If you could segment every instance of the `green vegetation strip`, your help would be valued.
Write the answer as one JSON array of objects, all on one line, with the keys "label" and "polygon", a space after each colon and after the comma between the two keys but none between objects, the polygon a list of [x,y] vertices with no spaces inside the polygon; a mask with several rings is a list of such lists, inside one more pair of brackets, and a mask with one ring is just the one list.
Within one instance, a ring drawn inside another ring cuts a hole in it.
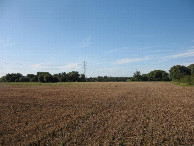
[{"label": "green vegetation strip", "polygon": [[194,85],[186,83],[175,82],[171,82],[172,84],[184,87],[194,87]]}]

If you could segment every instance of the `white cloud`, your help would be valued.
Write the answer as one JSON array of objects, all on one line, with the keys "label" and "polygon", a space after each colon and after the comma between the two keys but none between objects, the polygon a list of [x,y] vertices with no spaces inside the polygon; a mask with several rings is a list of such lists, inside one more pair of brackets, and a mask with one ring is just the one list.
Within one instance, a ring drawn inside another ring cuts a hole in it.
[{"label": "white cloud", "polygon": [[136,62],[144,61],[150,59],[147,57],[143,57],[145,58],[127,58],[118,60],[113,63],[114,64],[124,64]]},{"label": "white cloud", "polygon": [[194,56],[194,49],[189,49],[191,50],[187,50],[186,52],[181,53],[168,56],[162,58],[165,59],[172,59],[179,58],[190,57]]}]

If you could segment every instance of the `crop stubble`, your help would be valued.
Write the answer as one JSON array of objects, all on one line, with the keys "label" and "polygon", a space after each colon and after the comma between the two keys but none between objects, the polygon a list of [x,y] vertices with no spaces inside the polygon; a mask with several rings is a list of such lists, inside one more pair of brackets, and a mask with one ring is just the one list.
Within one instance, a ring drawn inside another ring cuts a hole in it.
[{"label": "crop stubble", "polygon": [[194,88],[176,86],[169,83],[158,83],[151,82],[149,83],[77,83],[66,86],[61,85],[55,86],[32,86],[8,85],[0,84],[0,145],[9,145],[14,144],[19,145],[24,144],[40,145],[44,144],[55,145],[65,144],[63,145],[108,145],[158,145],[162,144],[167,145],[190,145],[194,144],[194,114]]}]

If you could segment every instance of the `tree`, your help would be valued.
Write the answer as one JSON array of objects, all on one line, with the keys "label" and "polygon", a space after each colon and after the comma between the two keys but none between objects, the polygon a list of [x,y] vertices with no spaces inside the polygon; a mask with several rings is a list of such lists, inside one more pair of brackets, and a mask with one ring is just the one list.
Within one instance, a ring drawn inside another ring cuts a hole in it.
[{"label": "tree", "polygon": [[20,77],[19,80],[19,82],[29,82],[30,80],[30,78],[28,77]]},{"label": "tree", "polygon": [[174,81],[178,81],[182,78],[187,75],[190,75],[191,71],[190,73],[190,69],[184,66],[178,65],[171,67],[169,71],[170,73],[170,78]]},{"label": "tree", "polygon": [[44,82],[46,83],[54,81],[53,80],[53,78],[51,74],[45,74],[44,77]]},{"label": "tree", "polygon": [[44,76],[45,75],[41,74],[39,75],[38,76],[38,81],[42,83],[44,83]]},{"label": "tree", "polygon": [[148,75],[149,80],[152,81],[168,81],[169,80],[168,73],[162,70],[153,70],[155,71],[151,71]]},{"label": "tree", "polygon": [[102,76],[98,76],[97,80],[98,82],[102,82],[103,81],[103,77]]},{"label": "tree", "polygon": [[[64,82],[68,81],[68,75],[64,72],[61,73],[52,75],[54,76],[52,77],[55,78],[54,80],[58,80],[60,82]],[[58,79],[56,79],[56,78],[57,78]]]},{"label": "tree", "polygon": [[74,71],[70,72],[66,75],[68,75],[68,79],[70,82],[74,82],[79,81],[79,76],[80,76],[78,72],[77,71]]},{"label": "tree", "polygon": [[141,75],[140,71],[136,71],[133,76],[132,80],[135,81],[141,81],[142,76]]},{"label": "tree", "polygon": [[66,72],[62,72],[61,75],[60,81],[63,82],[67,82],[68,80],[68,74],[67,76]]},{"label": "tree", "polygon": [[82,74],[80,76],[80,82],[85,82],[86,81],[85,76],[86,75]]},{"label": "tree", "polygon": [[148,81],[149,77],[148,78],[148,74],[142,74],[142,81]]},{"label": "tree", "polygon": [[8,82],[18,82],[20,77],[24,76],[23,75],[19,73],[15,73],[9,74],[9,73],[5,75],[5,81]]},{"label": "tree", "polygon": [[33,74],[27,74],[27,77],[32,78],[36,75]]},{"label": "tree", "polygon": [[194,74],[194,64],[190,64],[188,67],[190,70],[191,74]]},{"label": "tree", "polygon": [[0,82],[6,82],[6,76],[4,76],[0,78]]},{"label": "tree", "polygon": [[37,76],[33,76],[35,77],[30,78],[30,82],[37,82],[38,80]]},{"label": "tree", "polygon": [[53,77],[53,82],[59,82],[58,75],[59,74],[54,74]]},{"label": "tree", "polygon": [[38,80],[37,76],[33,74],[27,74],[27,76],[30,80],[30,82],[37,82]]},{"label": "tree", "polygon": [[37,72],[38,81],[41,82],[52,82],[53,79],[51,74],[48,72]]}]

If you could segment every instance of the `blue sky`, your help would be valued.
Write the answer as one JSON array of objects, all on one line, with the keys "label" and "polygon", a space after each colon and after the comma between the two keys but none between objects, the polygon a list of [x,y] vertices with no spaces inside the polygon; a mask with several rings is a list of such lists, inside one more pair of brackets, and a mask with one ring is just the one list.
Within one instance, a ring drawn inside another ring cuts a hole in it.
[{"label": "blue sky", "polygon": [[102,76],[132,76],[136,69],[141,71],[141,73],[147,73],[156,69],[161,69],[167,71],[174,65],[188,65],[194,63],[194,1],[192,0],[106,0],[56,0],[0,0],[0,76],[10,73],[15,73],[19,72],[25,75],[29,73],[35,73],[38,71],[48,71],[53,74],[63,72],[67,72],[75,70],[83,74],[83,61],[87,61],[87,69],[86,73],[87,77]]}]

